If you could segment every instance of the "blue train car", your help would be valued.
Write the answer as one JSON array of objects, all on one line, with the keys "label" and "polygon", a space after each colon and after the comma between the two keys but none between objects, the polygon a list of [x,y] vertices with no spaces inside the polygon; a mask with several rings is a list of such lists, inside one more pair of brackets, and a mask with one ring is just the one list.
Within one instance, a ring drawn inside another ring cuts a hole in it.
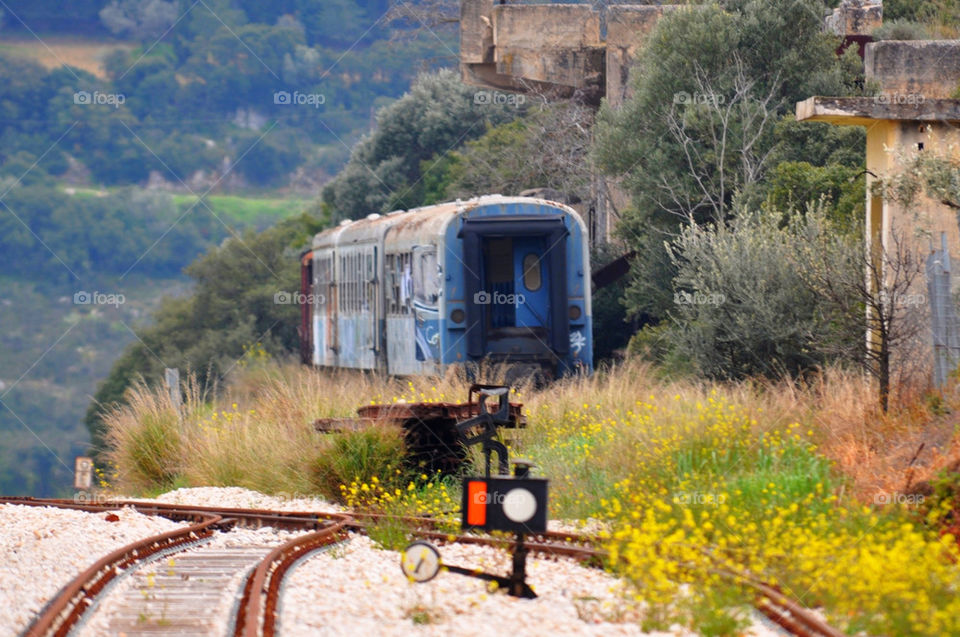
[{"label": "blue train car", "polygon": [[301,350],[304,362],[315,366],[365,369],[400,375],[442,373],[447,366],[487,360],[508,363],[514,375],[541,374],[548,379],[592,368],[591,297],[588,241],[585,225],[576,212],[565,205],[541,199],[493,195],[348,221],[318,234],[302,259],[301,293],[308,302],[302,305]]}]

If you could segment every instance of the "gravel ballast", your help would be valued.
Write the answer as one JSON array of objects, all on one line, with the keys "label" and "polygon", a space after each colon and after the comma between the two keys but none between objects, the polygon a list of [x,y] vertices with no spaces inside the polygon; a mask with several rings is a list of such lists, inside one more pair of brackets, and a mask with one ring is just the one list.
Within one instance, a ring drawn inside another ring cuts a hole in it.
[{"label": "gravel ballast", "polygon": [[109,512],[120,519],[107,522],[108,512],[90,513],[65,509],[6,504],[0,506],[0,609],[0,635],[16,634],[24,629],[48,601],[67,583],[100,558],[114,550],[143,538],[173,530],[182,525],[164,518],[142,515],[128,508]]},{"label": "gravel ballast", "polygon": [[[284,588],[281,615],[281,633],[286,636],[375,634],[380,635],[467,635],[490,634],[546,635],[634,635],[643,634],[623,604],[619,581],[600,570],[584,568],[569,560],[528,559],[528,580],[539,596],[536,600],[517,599],[501,592],[489,593],[485,581],[445,572],[425,584],[410,583],[400,570],[400,553],[378,549],[368,537],[353,535],[348,543],[311,557],[290,574]],[[504,574],[508,573],[510,556],[502,550],[473,545],[446,545],[438,547],[444,562]]]},{"label": "gravel ballast", "polygon": [[[456,635],[507,634],[530,635],[694,635],[680,626],[663,633],[644,633],[638,624],[637,607],[624,592],[622,580],[600,570],[584,567],[569,559],[547,559],[532,554],[527,563],[528,582],[540,597],[529,601],[489,590],[485,581],[443,571],[427,584],[410,583],[400,570],[400,553],[382,549],[366,536],[351,533],[348,540],[304,559],[287,575],[282,594],[279,622],[280,635],[292,637],[320,635]],[[16,634],[63,585],[105,554],[133,541],[177,528],[178,524],[161,517],[143,516],[128,508],[113,512],[120,520],[108,523],[107,512],[90,513],[50,508],[0,505],[0,601],[9,612],[0,614],[0,634]],[[216,507],[325,512],[339,512],[343,509],[318,497],[269,496],[243,488],[184,488],[161,495],[155,501]],[[143,589],[143,580],[152,573],[159,583],[168,569],[177,574],[177,565],[186,563],[182,553],[162,559],[119,581],[100,604],[101,613],[84,626],[83,637],[108,633],[111,617],[122,611],[121,595]],[[504,550],[474,545],[438,545],[444,563],[506,575],[511,568],[510,554]],[[266,548],[289,540],[296,534],[265,528],[217,532],[211,541],[191,551]],[[211,612],[218,617],[216,628],[226,628],[226,616],[242,580],[222,584],[222,593]],[[754,612],[752,624],[743,634],[759,637],[782,634],[762,622]],[[581,525],[551,523],[551,528],[573,530]]]},{"label": "gravel ballast", "polygon": [[259,492],[237,487],[196,487],[176,489],[161,495],[155,499],[142,501],[154,501],[169,504],[180,504],[200,506],[213,506],[227,508],[246,508],[285,511],[323,512],[334,513],[343,511],[342,507],[315,496],[308,496],[297,493],[284,493],[273,495],[266,495]]}]

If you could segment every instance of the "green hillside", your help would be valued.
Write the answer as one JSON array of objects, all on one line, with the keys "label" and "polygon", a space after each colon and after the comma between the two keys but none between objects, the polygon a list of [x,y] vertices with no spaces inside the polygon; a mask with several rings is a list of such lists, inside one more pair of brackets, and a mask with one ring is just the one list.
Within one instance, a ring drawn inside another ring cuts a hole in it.
[{"label": "green hillside", "polygon": [[[193,285],[182,269],[228,237],[266,228],[310,209],[321,187],[347,160],[350,146],[366,132],[374,109],[402,95],[420,70],[445,64],[456,44],[452,31],[418,35],[412,25],[386,17],[387,0],[283,0],[266,4],[249,0],[208,0],[202,4],[162,0],[80,0],[66,4],[49,0],[8,0],[0,13],[0,307],[0,492],[39,495],[67,494],[74,455],[89,452],[90,437],[83,423],[91,399],[122,353],[148,331],[164,296],[183,296]],[[74,304],[74,295],[85,293],[125,300],[117,305]],[[275,95],[312,96],[309,104],[285,103]]]}]

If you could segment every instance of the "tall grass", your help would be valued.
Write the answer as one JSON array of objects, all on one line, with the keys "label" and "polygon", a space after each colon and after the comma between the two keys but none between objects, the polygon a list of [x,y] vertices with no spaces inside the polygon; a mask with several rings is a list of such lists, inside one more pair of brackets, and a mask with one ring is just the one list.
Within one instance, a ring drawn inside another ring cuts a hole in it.
[{"label": "tall grass", "polygon": [[[184,427],[180,412],[174,405],[168,392],[150,388],[141,379],[127,392],[126,403],[108,412],[104,418],[106,426],[106,441],[110,448],[109,459],[116,467],[117,473],[114,477],[119,479],[126,489],[136,491],[151,490],[171,486],[184,472],[184,453],[188,428]],[[184,413],[191,414],[206,409],[196,383],[188,381],[186,385],[186,401],[182,408]]]},{"label": "tall grass", "polygon": [[[510,439],[511,456],[531,458],[550,481],[550,518],[601,518],[611,563],[644,602],[642,626],[661,629],[677,623],[717,634],[736,634],[750,594],[719,575],[720,570],[745,571],[823,609],[831,622],[852,633],[904,635],[960,634],[960,603],[954,594],[960,583],[960,552],[952,535],[939,537],[931,519],[902,508],[871,506],[877,493],[902,493],[960,455],[952,411],[960,407],[955,392],[904,399],[881,414],[872,380],[849,370],[831,369],[805,381],[715,383],[686,378],[666,378],[643,361],[630,360],[587,377],[568,378],[539,389],[529,385],[515,388],[511,397],[526,404],[527,428],[502,432]],[[317,417],[352,415],[360,404],[464,401],[469,383],[461,369],[442,377],[399,379],[348,371],[325,372],[290,364],[262,362],[240,366],[216,399],[199,395],[196,382],[187,382],[181,415],[174,409],[164,390],[135,385],[125,406],[110,413],[106,421],[120,491],[152,491],[170,485],[238,485],[266,492],[321,493],[353,508],[432,516],[456,525],[458,481],[408,474],[401,463],[404,439],[397,429],[376,428],[348,434],[320,435],[311,426]],[[388,526],[376,531],[384,547],[404,542],[405,530]],[[480,378],[496,382],[505,370],[488,367]]]},{"label": "tall grass", "polygon": [[[526,429],[503,432],[511,443],[511,457],[528,456],[539,465],[539,473],[553,479],[553,514],[574,517],[588,515],[594,503],[609,495],[613,486],[636,470],[623,460],[640,448],[655,449],[667,431],[685,432],[691,446],[676,459],[691,468],[708,456],[717,466],[743,464],[744,458],[720,458],[709,440],[688,427],[702,418],[701,407],[719,399],[743,411],[758,436],[797,423],[845,482],[843,490],[869,503],[876,493],[898,491],[929,477],[959,454],[948,410],[960,407],[960,400],[949,393],[937,401],[916,400],[895,406],[885,415],[876,408],[876,392],[869,377],[833,368],[808,381],[712,383],[694,379],[664,379],[653,366],[636,359],[585,376],[565,379],[540,389],[528,385],[517,388],[511,399],[524,402],[529,424]],[[333,461],[344,453],[346,443],[343,436],[317,434],[311,424],[319,417],[350,417],[361,404],[423,401],[456,402],[465,400],[470,383],[462,369],[451,369],[444,377],[399,379],[361,372],[316,370],[291,363],[270,362],[237,368],[216,399],[200,395],[197,383],[185,382],[182,418],[178,417],[164,389],[137,384],[129,393],[127,404],[106,417],[112,460],[118,471],[116,488],[136,492],[179,481],[191,485],[239,485],[267,492],[286,491],[319,492],[336,498],[336,480],[366,476],[368,469],[355,468],[356,477]],[[487,383],[503,380],[504,368],[481,368],[479,377]],[[917,458],[913,458],[922,441],[928,442]],[[780,464],[764,469],[783,473]],[[380,440],[385,450],[395,443]]]},{"label": "tall grass", "polygon": [[[268,493],[318,493],[334,499],[342,494],[338,486],[357,480],[362,482],[389,469],[398,485],[409,476],[396,473],[404,456],[402,432],[398,429],[327,435],[315,433],[312,423],[320,417],[346,417],[354,415],[358,406],[378,402],[420,401],[457,402],[465,400],[469,384],[463,370],[452,370],[443,378],[405,380],[361,372],[314,370],[290,362],[240,365],[216,397],[202,395],[195,377],[183,383],[184,403],[178,413],[165,388],[138,383],[128,392],[126,403],[105,416],[110,462],[115,466],[114,489],[141,494],[176,485],[242,486]],[[485,382],[495,382],[503,377],[504,368],[494,367],[481,369],[480,378]]]}]

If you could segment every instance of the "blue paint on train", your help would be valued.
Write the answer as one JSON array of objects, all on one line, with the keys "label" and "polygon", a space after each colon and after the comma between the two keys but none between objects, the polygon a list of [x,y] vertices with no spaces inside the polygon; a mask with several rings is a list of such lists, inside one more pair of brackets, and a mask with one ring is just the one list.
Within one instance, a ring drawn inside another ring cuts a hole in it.
[{"label": "blue paint on train", "polygon": [[541,199],[490,196],[463,202],[443,204],[365,219],[317,234],[312,250],[303,260],[307,294],[328,299],[325,305],[305,309],[301,333],[317,342],[304,343],[305,361],[317,365],[376,369],[399,374],[440,372],[447,366],[488,359],[557,376],[592,369],[592,335],[588,243],[583,222],[571,208]]}]

